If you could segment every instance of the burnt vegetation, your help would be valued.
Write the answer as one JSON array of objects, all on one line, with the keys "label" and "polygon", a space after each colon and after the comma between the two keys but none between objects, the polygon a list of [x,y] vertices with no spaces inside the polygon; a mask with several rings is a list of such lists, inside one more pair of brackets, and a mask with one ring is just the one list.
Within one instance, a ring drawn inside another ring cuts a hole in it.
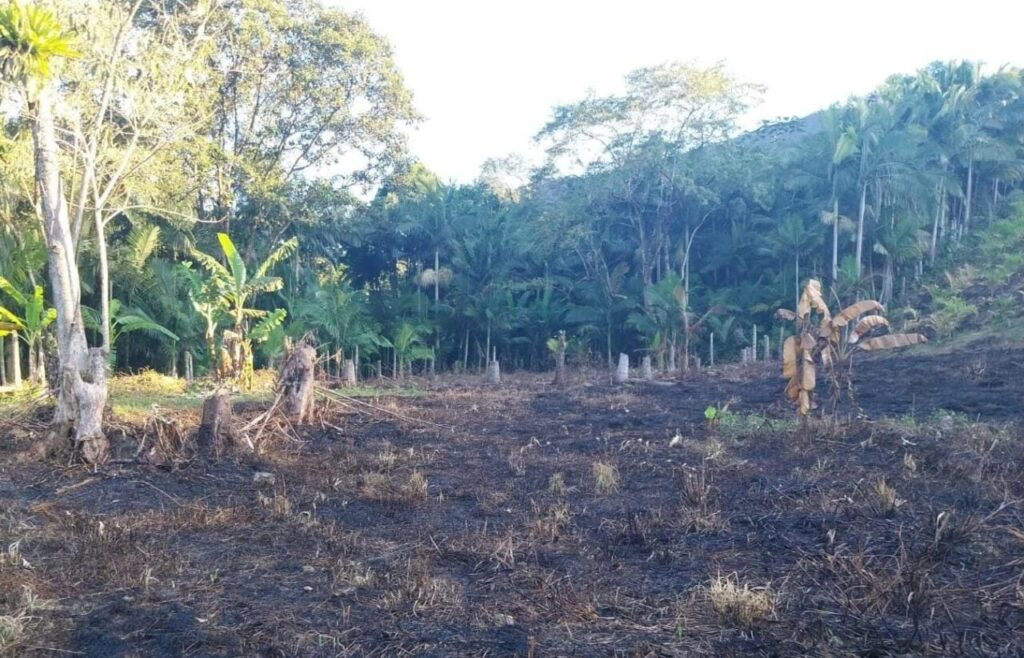
[{"label": "burnt vegetation", "polygon": [[[245,451],[203,457],[194,449],[199,410],[180,413],[178,422],[151,420],[112,431],[114,454],[146,450],[159,458],[110,463],[98,471],[30,457],[40,424],[30,416],[4,429],[0,489],[0,645],[6,655],[48,655],[55,649],[88,656],[213,655],[395,656],[400,655],[1012,656],[1023,648],[1024,448],[1015,427],[999,417],[979,418],[937,410],[960,395],[953,382],[917,409],[917,416],[874,420],[809,418],[801,424],[783,403],[774,365],[753,365],[666,385],[584,383],[557,391],[547,375],[518,375],[500,389],[480,387],[476,379],[450,377],[412,397],[378,397],[356,412],[318,403],[309,422],[282,439],[264,441],[258,455]],[[871,359],[857,368],[858,384],[903,364],[932,369],[937,361],[906,357]],[[265,414],[262,405],[240,405],[234,421],[242,429]],[[705,422],[704,409],[730,399],[715,424]],[[863,413],[875,418],[888,409],[862,396]],[[1002,389],[1004,405],[1021,394]]]}]

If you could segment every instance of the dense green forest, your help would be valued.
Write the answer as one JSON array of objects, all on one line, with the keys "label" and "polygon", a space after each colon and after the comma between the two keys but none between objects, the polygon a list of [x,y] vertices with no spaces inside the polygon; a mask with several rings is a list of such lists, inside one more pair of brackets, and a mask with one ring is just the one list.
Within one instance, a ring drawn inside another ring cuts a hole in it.
[{"label": "dense green forest", "polygon": [[[942,62],[889,78],[867,96],[848,99],[809,117],[781,120],[742,134],[737,125],[762,92],[757,85],[734,79],[727,67],[669,63],[630,72],[616,96],[589,96],[555,109],[535,137],[548,157],[539,168],[513,156],[489,161],[473,185],[441,181],[404,144],[420,118],[387,43],[360,17],[310,0],[58,1],[39,6],[10,4],[0,18],[5,128],[0,139],[0,327],[5,333],[3,378],[42,378],[57,371],[61,305],[47,261],[48,189],[67,216],[86,340],[108,348],[110,364],[118,371],[151,368],[178,374],[192,361],[196,373],[244,374],[251,349],[256,367],[274,364],[289,339],[313,338],[331,373],[356,354],[364,376],[381,364],[383,374],[480,369],[490,353],[512,368],[550,369],[549,341],[563,329],[569,336],[569,362],[604,365],[620,352],[651,355],[662,369],[686,369],[694,356],[707,363],[713,333],[719,360],[735,359],[757,328],[778,339],[774,309],[793,304],[802,281],[818,276],[841,302],[866,294],[902,311],[892,316],[927,324],[914,301],[922,283],[937,280],[957,255],[1004,217],[1019,216],[1024,176],[1024,71],[1007,67],[983,73],[976,62]],[[55,178],[41,180],[42,109],[50,113]]]}]

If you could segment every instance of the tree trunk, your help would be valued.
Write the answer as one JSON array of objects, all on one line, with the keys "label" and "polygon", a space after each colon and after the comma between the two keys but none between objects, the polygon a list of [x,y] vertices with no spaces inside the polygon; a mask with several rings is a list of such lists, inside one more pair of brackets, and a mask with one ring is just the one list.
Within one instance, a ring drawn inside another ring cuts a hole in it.
[{"label": "tree trunk", "polygon": [[285,358],[278,376],[277,390],[283,397],[286,412],[292,421],[296,423],[303,423],[311,410],[313,401],[316,352],[311,346],[304,344],[299,344],[292,349]]},{"label": "tree trunk", "polygon": [[5,340],[5,336],[0,335],[0,386],[7,386],[7,373],[6,369],[7,357]]},{"label": "tree trunk", "polygon": [[712,331],[709,335],[709,363],[711,367],[714,367],[715,361],[715,345],[714,332]]},{"label": "tree trunk", "polygon": [[969,161],[967,176],[966,195],[964,212],[963,233],[967,234],[970,227],[972,210],[973,186],[973,157]]},{"label": "tree trunk", "polygon": [[357,380],[356,376],[355,363],[351,358],[344,361],[343,368],[343,381],[346,386],[353,387],[357,385]]},{"label": "tree trunk", "polygon": [[856,245],[856,277],[859,284],[862,272],[863,245],[864,233],[864,226],[866,211],[866,205],[867,183],[862,184],[858,210],[858,219]]},{"label": "tree trunk", "polygon": [[20,387],[22,383],[22,374],[19,337],[16,331],[10,332],[10,344],[8,356],[8,368],[11,377],[10,384],[15,387]]},{"label": "tree trunk", "polygon": [[193,363],[192,352],[186,351],[184,355],[185,371],[186,384],[191,387],[194,381]]},{"label": "tree trunk", "polygon": [[60,181],[60,169],[52,106],[52,91],[45,87],[32,105],[34,112],[32,127],[35,156],[35,171],[48,253],[50,279],[57,316],[57,344],[60,372],[57,404],[54,420],[59,435],[72,436],[74,443],[88,463],[100,463],[107,457],[108,443],[102,431],[102,414],[107,398],[106,369],[106,355],[103,349],[88,349],[81,312],[80,281],[66,203]]},{"label": "tree trunk", "polygon": [[937,192],[937,205],[934,219],[929,256],[929,264],[934,264],[936,256],[941,227],[940,223],[943,215],[943,210],[945,205],[943,184],[940,182]]},{"label": "tree trunk", "polygon": [[201,452],[206,455],[220,455],[234,443],[234,431],[232,421],[232,410],[229,392],[227,388],[219,388],[203,402],[202,418],[197,437],[198,446]]},{"label": "tree trunk", "polygon": [[[838,242],[839,226],[838,197],[834,195],[833,200],[833,214],[832,218],[833,222],[832,257],[832,283],[833,289],[836,287],[838,278]],[[798,289],[797,294],[799,297],[799,276],[798,279]]]}]

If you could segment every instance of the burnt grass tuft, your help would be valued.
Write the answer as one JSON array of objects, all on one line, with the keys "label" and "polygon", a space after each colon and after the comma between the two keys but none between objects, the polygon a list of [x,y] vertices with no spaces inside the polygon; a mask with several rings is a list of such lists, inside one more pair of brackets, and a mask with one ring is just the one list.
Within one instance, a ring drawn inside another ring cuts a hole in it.
[{"label": "burnt grass tuft", "polygon": [[[303,441],[279,440],[259,459],[194,460],[173,469],[121,464],[96,471],[24,458],[39,431],[30,421],[0,429],[0,656],[1015,656],[1024,653],[1024,449],[1017,427],[917,409],[917,420],[858,420],[799,429],[786,411],[772,408],[778,380],[734,381],[733,391],[700,379],[680,385],[578,386],[555,392],[544,378],[519,375],[498,389],[451,381],[418,396],[377,401],[402,415],[444,425],[447,430],[386,415],[334,412],[300,431]],[[731,416],[708,430],[702,411],[734,394]],[[253,482],[256,471],[273,472],[273,481]]]}]

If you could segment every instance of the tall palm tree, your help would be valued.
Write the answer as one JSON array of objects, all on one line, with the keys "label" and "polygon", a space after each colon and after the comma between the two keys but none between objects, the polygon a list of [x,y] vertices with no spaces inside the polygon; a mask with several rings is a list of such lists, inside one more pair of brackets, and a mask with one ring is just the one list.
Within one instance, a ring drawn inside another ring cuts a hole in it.
[{"label": "tall palm tree", "polygon": [[71,435],[87,461],[96,463],[105,460],[108,444],[102,430],[102,412],[107,395],[104,348],[89,350],[82,319],[80,278],[76,258],[77,249],[69,221],[67,202],[63,192],[54,111],[60,93],[54,79],[57,61],[76,56],[72,37],[52,12],[39,6],[22,4],[16,0],[10,0],[0,11],[0,74],[3,80],[16,86],[26,100],[27,116],[32,131],[36,182],[39,192],[38,198],[48,250],[50,278],[56,311],[58,357],[61,371],[57,408],[54,419],[60,433]]}]

